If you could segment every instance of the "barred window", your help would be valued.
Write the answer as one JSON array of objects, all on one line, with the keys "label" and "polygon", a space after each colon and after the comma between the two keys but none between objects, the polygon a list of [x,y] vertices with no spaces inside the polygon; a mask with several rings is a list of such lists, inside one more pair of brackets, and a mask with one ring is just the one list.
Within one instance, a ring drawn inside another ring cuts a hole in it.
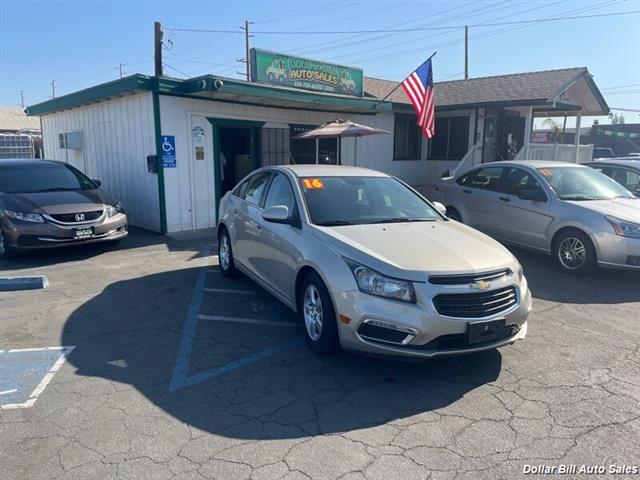
[{"label": "barred window", "polygon": [[395,114],[394,139],[394,155],[393,160],[419,160],[421,156],[422,133],[420,128],[416,123],[417,120],[415,115],[407,115]]}]

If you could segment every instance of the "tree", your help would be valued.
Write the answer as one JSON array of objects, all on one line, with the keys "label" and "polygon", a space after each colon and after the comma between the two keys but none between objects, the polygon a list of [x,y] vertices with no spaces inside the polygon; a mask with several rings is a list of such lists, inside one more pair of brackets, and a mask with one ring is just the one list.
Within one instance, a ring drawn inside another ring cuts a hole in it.
[{"label": "tree", "polygon": [[551,129],[550,139],[552,143],[563,143],[564,137],[562,124],[561,125],[552,118],[549,117],[544,120],[542,125],[547,127]]}]

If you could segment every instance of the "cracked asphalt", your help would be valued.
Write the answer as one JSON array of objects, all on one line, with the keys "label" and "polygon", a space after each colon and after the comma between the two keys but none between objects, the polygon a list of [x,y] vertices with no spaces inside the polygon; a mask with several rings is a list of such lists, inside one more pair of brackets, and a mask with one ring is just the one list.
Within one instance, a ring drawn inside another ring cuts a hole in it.
[{"label": "cracked asphalt", "polygon": [[[374,359],[347,353],[329,357],[317,356],[300,343],[301,332],[292,313],[246,278],[224,281],[208,253],[214,239],[177,241],[135,230],[118,248],[98,246],[25,255],[0,264],[0,275],[47,275],[51,286],[45,290],[0,294],[0,349],[14,349],[53,346],[75,346],[69,358],[31,408],[0,410],[0,463],[3,479],[344,479],[503,479],[544,477],[523,474],[524,465],[640,465],[640,274],[608,270],[588,278],[573,278],[555,270],[549,258],[517,250],[535,298],[527,339],[513,346],[473,356],[416,363]],[[204,284],[195,331],[185,337],[185,325],[197,280],[203,274]],[[178,355],[187,339],[186,379],[170,390]],[[598,478],[575,474],[561,478]],[[640,478],[623,474],[607,478]]]}]

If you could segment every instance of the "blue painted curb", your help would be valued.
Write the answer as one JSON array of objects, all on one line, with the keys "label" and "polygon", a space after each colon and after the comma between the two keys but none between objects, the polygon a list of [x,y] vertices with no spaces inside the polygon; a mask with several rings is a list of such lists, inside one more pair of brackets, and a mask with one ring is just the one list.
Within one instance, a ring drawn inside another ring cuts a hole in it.
[{"label": "blue painted curb", "polygon": [[0,277],[0,291],[12,291],[27,290],[42,289],[47,287],[49,283],[46,276],[34,276],[32,277]]}]

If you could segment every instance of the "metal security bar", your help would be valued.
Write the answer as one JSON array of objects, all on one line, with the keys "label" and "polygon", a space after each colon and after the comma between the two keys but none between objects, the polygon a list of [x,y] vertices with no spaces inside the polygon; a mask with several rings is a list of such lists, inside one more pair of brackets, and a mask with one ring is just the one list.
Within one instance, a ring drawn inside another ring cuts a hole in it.
[{"label": "metal security bar", "polygon": [[261,128],[261,166],[285,165],[292,163],[290,148],[290,130],[287,128]]}]

